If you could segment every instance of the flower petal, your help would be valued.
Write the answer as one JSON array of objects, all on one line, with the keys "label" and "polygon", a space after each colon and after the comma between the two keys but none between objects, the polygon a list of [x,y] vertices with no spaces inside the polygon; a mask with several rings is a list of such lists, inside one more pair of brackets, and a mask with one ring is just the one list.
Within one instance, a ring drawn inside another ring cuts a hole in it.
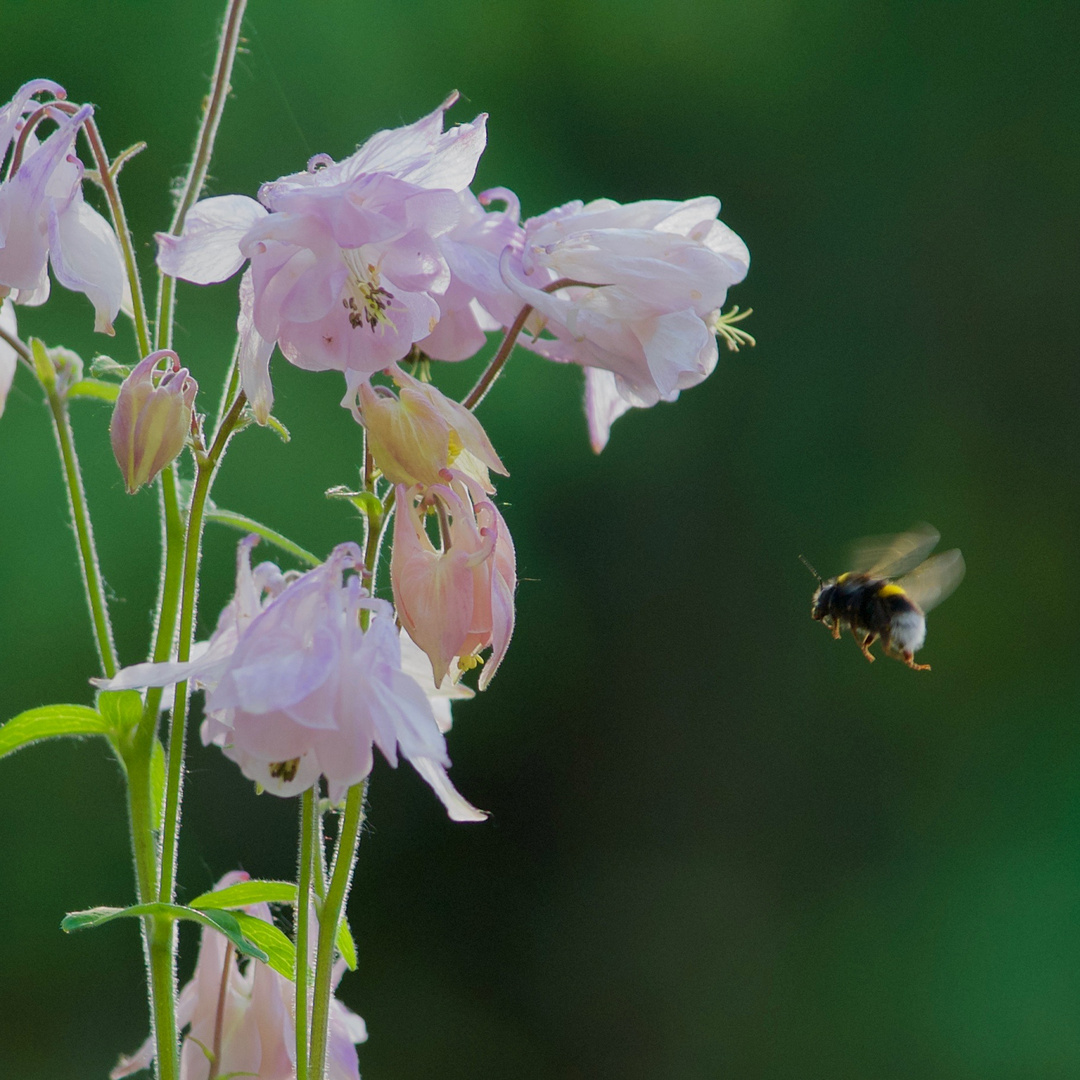
[{"label": "flower petal", "polygon": [[158,244],[157,266],[166,274],[199,284],[206,284],[224,281],[237,271],[246,259],[240,249],[240,241],[251,227],[267,215],[267,211],[255,200],[239,195],[226,195],[203,200],[195,204],[186,216],[182,233],[179,237],[164,233],[154,234]]}]

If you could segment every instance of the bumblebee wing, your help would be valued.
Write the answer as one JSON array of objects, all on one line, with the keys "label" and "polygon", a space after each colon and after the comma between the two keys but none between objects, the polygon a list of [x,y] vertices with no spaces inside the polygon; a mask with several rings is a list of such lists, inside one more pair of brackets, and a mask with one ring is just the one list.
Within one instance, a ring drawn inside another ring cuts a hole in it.
[{"label": "bumblebee wing", "polygon": [[950,595],[960,583],[965,573],[965,562],[959,549],[954,549],[935,556],[927,560],[897,583],[904,591],[925,613],[935,607]]},{"label": "bumblebee wing", "polygon": [[870,537],[856,543],[848,565],[852,571],[883,578],[896,578],[918,567],[940,539],[940,534],[931,526],[923,523],[904,533],[894,536]]}]

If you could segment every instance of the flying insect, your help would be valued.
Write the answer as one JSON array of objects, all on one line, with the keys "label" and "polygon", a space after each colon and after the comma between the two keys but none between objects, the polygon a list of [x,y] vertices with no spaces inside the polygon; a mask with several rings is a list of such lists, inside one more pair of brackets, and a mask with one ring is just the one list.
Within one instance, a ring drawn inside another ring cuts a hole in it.
[{"label": "flying insect", "polygon": [[801,555],[800,558],[820,583],[812,598],[812,618],[830,629],[834,639],[839,639],[843,630],[848,629],[868,662],[876,660],[869,648],[880,638],[885,652],[915,670],[930,670],[930,665],[916,663],[913,654],[923,646],[926,634],[926,613],[950,595],[964,577],[965,565],[960,550],[954,549],[926,558],[941,537],[930,525],[919,525],[910,531],[894,537],[868,539],[859,543],[850,563],[854,569],[825,581]]}]

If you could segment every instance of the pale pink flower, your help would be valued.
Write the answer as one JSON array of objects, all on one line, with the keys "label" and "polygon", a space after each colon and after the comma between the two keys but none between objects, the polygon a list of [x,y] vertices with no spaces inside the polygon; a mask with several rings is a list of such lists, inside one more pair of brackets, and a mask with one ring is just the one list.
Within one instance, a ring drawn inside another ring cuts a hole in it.
[{"label": "pale pink flower", "polygon": [[[194,402],[198,387],[186,368],[181,367],[177,354],[169,349],[148,354],[122,383],[110,424],[110,438],[115,457],[123,475],[127,492],[133,493],[149,482],[181,453],[190,432]],[[164,359],[164,371],[155,370]]]},{"label": "pale pink flower", "polygon": [[[453,820],[481,820],[486,816],[461,797],[446,775],[450,761],[429,701],[412,677],[402,671],[398,634],[390,604],[366,596],[356,575],[345,579],[345,571],[362,567],[361,553],[354,543],[338,545],[324,564],[302,575],[284,575],[271,563],[250,569],[249,554],[253,537],[240,544],[236,595],[220,617],[219,626],[196,660],[186,664],[143,664],[121,671],[113,680],[97,682],[106,690],[165,684],[189,678],[207,690],[202,741],[220,746],[251,780],[283,797],[304,791],[325,775],[330,799],[335,802],[371,772],[375,744],[394,767],[400,752],[432,787]],[[361,628],[360,612],[367,610],[370,621],[366,630]]]},{"label": "pale pink flower", "polygon": [[376,464],[391,483],[409,486],[441,483],[443,470],[454,465],[463,454],[476,463],[476,469],[470,469],[488,491],[492,491],[487,473],[488,469],[508,475],[483,428],[473,413],[443,394],[433,385],[414,378],[395,365],[389,372],[400,390],[396,396],[386,387],[375,388],[364,382],[358,389],[359,414],[368,434],[368,447]]},{"label": "pale pink flower", "polygon": [[[448,471],[449,483],[423,488],[397,487],[391,578],[400,623],[431,661],[434,683],[439,686],[455,664],[466,670],[481,662],[479,653],[490,646],[492,653],[480,677],[478,687],[485,690],[506,653],[514,626],[515,552],[506,522],[477,482],[459,472]],[[432,545],[423,521],[430,506],[438,511],[444,532],[441,550]]]},{"label": "pale pink flower", "polygon": [[[12,384],[18,360],[18,355],[13,347],[0,337],[0,416],[3,415],[7,397]],[[0,303],[0,328],[13,337],[17,337],[17,324],[15,310],[9,299],[5,298]]]},{"label": "pale pink flower", "polygon": [[[521,344],[547,358],[611,373],[589,379],[586,404],[594,448],[600,449],[606,441],[611,422],[629,406],[648,407],[661,400],[670,401],[708,376],[717,363],[716,330],[728,288],[742,280],[749,266],[749,254],[742,240],[717,218],[720,204],[715,198],[705,197],[680,203],[657,200],[621,205],[607,199],[570,203],[524,223],[524,243],[520,257],[508,250],[502,254],[504,282],[535,311],[525,327],[535,335]],[[583,283],[547,293],[542,288],[564,278]],[[543,329],[554,337],[539,337]]]},{"label": "pale pink flower", "polygon": [[[443,115],[456,98],[456,93],[428,116],[407,127],[377,133],[352,156],[338,163],[323,154],[310,159],[307,170],[261,186],[258,202],[237,195],[208,199],[193,206],[181,237],[159,235],[158,265],[167,273],[201,284],[224,280],[250,259],[239,322],[243,386],[261,422],[269,414],[271,388],[266,368],[275,342],[289,361],[307,370],[342,370],[348,386],[347,402],[373,373],[406,356],[414,344],[432,336],[442,316],[441,301],[457,313],[462,298],[445,299],[452,277],[441,243],[471,211],[465,194],[486,141],[485,116],[443,132]],[[469,328],[449,330],[432,344],[434,357],[460,359]]]},{"label": "pale pink flower", "polygon": [[22,159],[16,164],[14,149],[6,178],[0,185],[0,297],[10,295],[17,304],[42,305],[50,292],[48,263],[62,286],[87,295],[95,309],[95,329],[108,334],[125,298],[126,276],[119,243],[109,223],[84,202],[82,191],[83,165],[74,152],[75,137],[94,109],[86,104],[72,114],[52,109],[47,116],[57,127],[41,142],[34,131],[24,131],[27,119],[41,107],[34,95],[48,93],[58,100],[64,97],[63,88],[47,79],[26,83],[0,112],[0,165],[11,147],[22,142]]},{"label": "pale pink flower", "polygon": [[[242,969],[226,938],[214,929],[203,928],[196,967],[191,980],[181,989],[177,1003],[177,1026],[188,1031],[182,1042],[180,1080],[208,1080],[211,1064],[209,1056],[218,1042],[220,1051],[215,1076],[224,1077],[236,1074],[256,1076],[261,1080],[292,1080],[296,1074],[295,1011],[295,984],[266,965],[251,958]],[[368,1038],[364,1020],[331,996],[328,1047],[328,1080],[360,1080],[355,1044]],[[131,1057],[123,1056],[110,1074],[110,1080],[120,1080],[152,1065],[155,1045],[151,1036]],[[214,888],[219,890],[249,879],[247,873],[235,872],[225,875]],[[273,921],[267,904],[256,904],[245,909],[247,913],[268,922]],[[339,961],[334,970],[335,987],[344,971],[344,961]],[[218,1030],[219,1004],[222,1024]]]},{"label": "pale pink flower", "polygon": [[[516,195],[503,187],[482,193],[479,199],[468,190],[461,193],[461,217],[455,228],[439,239],[439,245],[450,271],[450,280],[445,292],[436,297],[440,307],[440,320],[433,333],[417,344],[426,355],[442,360],[455,361],[470,358],[486,344],[486,333],[512,324],[523,304],[502,279],[499,266],[500,256],[507,248],[520,253],[524,235],[519,223],[519,203]],[[484,209],[492,201],[506,202],[506,210],[493,211]]]}]

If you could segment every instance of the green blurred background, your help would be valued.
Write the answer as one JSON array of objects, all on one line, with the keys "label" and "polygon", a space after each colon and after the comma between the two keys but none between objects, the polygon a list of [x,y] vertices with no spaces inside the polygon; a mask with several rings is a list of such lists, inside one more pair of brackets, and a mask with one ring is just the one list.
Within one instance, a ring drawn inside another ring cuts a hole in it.
[{"label": "green blurred background", "polygon": [[[418,119],[457,86],[465,97],[451,119],[492,114],[476,187],[510,185],[531,215],[568,199],[718,196],[755,262],[731,301],[753,308],[757,349],[723,356],[716,374],[677,403],[622,418],[601,458],[587,449],[579,372],[518,353],[480,413],[513,476],[498,488],[519,554],[518,631],[492,690],[459,710],[450,745],[458,787],[493,816],[484,826],[454,825],[412,770],[378,764],[350,909],[361,961],[340,992],[371,1028],[359,1058],[366,1079],[682,1080],[701,1078],[1054,1078],[1080,1075],[1080,731],[1077,726],[1077,311],[1080,94],[1071,3],[601,0],[373,4],[253,0],[212,173],[211,193],[247,192],[324,151],[340,158],[375,130]],[[67,939],[57,927],[65,910],[132,898],[126,823],[118,769],[100,742],[38,745],[0,764],[0,1077],[98,1079],[147,1032],[137,932],[121,923]],[[93,100],[109,148],[150,143],[122,174],[129,214],[146,268],[186,159],[214,54],[220,4],[4,0],[0,17],[1,99],[33,75],[57,78],[75,101]],[[0,719],[45,702],[89,701],[94,658],[48,416],[22,371],[0,424]],[[321,492],[355,478],[359,431],[338,404],[341,376],[298,372],[276,360],[277,412],[294,433],[290,447],[260,429],[238,438],[215,491],[218,503],[268,521],[318,553],[358,534],[347,509]],[[835,574],[853,537],[898,529],[930,520],[968,559],[966,584],[930,621],[926,676],[886,660],[869,668],[849,639],[837,644],[807,617],[813,584],[797,554]],[[189,898],[238,865],[261,877],[292,876],[296,805],[254,793],[232,764],[195,743],[191,753],[179,879]],[[158,560],[154,494],[126,498],[107,446],[107,411],[84,402],[74,416],[123,660],[144,657]],[[180,291],[177,346],[213,401],[230,346],[236,284]],[[131,361],[132,332],[94,338],[87,301],[57,290],[46,309],[20,311],[23,333]],[[210,525],[205,558],[204,634],[231,591],[235,535]],[[436,374],[447,389],[471,383],[474,364]]]}]

